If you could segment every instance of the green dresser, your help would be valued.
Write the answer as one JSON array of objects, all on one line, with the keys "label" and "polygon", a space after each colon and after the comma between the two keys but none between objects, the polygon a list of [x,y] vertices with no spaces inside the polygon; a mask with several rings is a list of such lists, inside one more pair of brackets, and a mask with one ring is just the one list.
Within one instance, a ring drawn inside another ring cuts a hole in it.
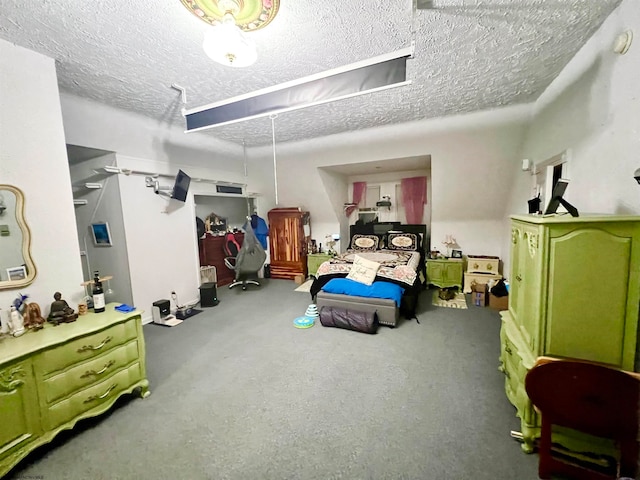
[{"label": "green dresser", "polygon": [[308,276],[315,276],[320,265],[324,262],[329,260],[334,257],[329,254],[323,253],[317,253],[313,254],[308,254],[307,258]]},{"label": "green dresser", "polygon": [[[500,369],[505,375],[505,392],[511,403],[516,407],[524,438],[523,450],[532,453],[535,439],[540,435],[540,420],[525,391],[524,377],[539,356],[582,359],[606,364],[633,372],[635,363],[640,291],[640,217],[606,215],[577,217],[563,216],[549,217],[522,215],[511,217],[510,309],[502,312]],[[608,446],[565,431],[554,436],[554,442],[572,450],[596,454],[610,454]]]},{"label": "green dresser", "polygon": [[458,287],[461,292],[462,290],[463,272],[463,263],[462,259],[452,258],[446,258],[442,259],[427,259],[427,283],[435,285],[441,288]]},{"label": "green dresser", "polygon": [[52,440],[61,430],[72,428],[78,420],[103,413],[113,405],[117,398],[139,387],[142,398],[149,394],[145,362],[145,350],[140,311],[121,313],[113,309],[118,304],[108,304],[104,313],[91,313],[78,317],[77,321],[55,327],[47,323],[42,331],[29,332],[18,338],[6,337],[0,339],[0,478],[33,449]]}]

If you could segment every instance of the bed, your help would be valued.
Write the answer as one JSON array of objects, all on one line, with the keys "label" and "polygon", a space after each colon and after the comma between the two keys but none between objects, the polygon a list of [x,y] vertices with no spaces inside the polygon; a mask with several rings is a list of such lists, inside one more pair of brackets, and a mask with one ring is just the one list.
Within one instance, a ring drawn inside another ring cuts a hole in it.
[{"label": "bed", "polygon": [[[320,265],[310,291],[319,308],[330,306],[377,313],[379,324],[395,327],[401,315],[407,318],[415,317],[418,294],[424,286],[424,240],[426,233],[426,225],[408,225],[394,224],[394,230],[378,234],[352,233],[347,251]],[[368,278],[363,281],[358,275],[365,271]],[[364,267],[373,263],[373,273]],[[403,230],[414,230],[409,233]]]}]

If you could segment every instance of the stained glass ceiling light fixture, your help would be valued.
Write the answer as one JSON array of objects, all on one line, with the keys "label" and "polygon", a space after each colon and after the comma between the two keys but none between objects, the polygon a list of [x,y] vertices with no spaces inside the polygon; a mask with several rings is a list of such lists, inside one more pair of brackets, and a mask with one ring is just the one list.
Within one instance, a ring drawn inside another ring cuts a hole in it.
[{"label": "stained glass ceiling light fixture", "polygon": [[255,44],[245,33],[262,28],[272,21],[277,13],[280,0],[181,0],[182,4],[198,18],[212,26],[205,34],[203,48],[206,54],[215,61],[224,65],[234,67],[244,67],[252,64],[258,59]]}]

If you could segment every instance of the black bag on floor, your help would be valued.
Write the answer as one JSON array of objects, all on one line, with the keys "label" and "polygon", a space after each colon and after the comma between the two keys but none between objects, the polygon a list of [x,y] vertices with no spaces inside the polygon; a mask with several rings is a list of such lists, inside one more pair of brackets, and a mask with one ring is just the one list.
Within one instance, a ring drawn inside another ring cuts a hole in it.
[{"label": "black bag on floor", "polygon": [[377,316],[375,312],[366,312],[341,308],[326,306],[321,308],[320,313],[320,321],[323,326],[328,327],[334,327],[352,330],[364,333],[368,333],[372,334],[377,332],[378,324]]}]

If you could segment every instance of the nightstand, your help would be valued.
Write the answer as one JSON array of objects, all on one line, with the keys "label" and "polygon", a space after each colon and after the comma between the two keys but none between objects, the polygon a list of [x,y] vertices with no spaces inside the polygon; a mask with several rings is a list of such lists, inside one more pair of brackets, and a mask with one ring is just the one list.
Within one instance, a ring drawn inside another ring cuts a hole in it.
[{"label": "nightstand", "polygon": [[324,262],[329,260],[334,257],[327,253],[317,253],[313,254],[308,254],[307,258],[308,276],[315,276],[320,265]]},{"label": "nightstand", "polygon": [[457,287],[462,291],[463,263],[462,259],[452,258],[445,258],[441,259],[427,259],[427,284],[432,284],[442,288]]}]

